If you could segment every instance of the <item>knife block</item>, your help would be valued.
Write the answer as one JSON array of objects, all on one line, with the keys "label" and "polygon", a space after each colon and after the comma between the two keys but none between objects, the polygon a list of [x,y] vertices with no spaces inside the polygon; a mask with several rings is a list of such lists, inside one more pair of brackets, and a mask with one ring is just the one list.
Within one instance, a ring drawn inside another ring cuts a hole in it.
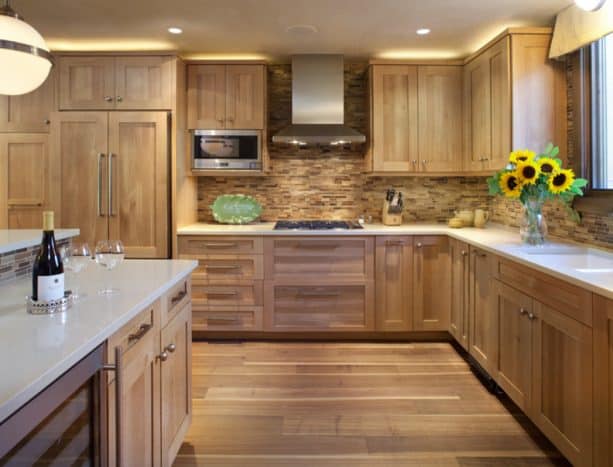
[{"label": "knife block", "polygon": [[398,226],[402,224],[402,212],[398,213],[389,213],[389,201],[384,201],[382,212],[382,221],[384,225],[389,226]]}]

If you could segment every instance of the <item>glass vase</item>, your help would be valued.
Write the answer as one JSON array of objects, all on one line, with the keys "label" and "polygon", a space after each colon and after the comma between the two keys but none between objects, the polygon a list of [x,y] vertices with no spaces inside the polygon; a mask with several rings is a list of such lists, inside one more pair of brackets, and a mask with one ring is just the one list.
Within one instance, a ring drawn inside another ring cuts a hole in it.
[{"label": "glass vase", "polygon": [[536,198],[529,198],[523,205],[523,214],[520,226],[520,235],[523,242],[529,245],[542,245],[545,243],[548,231],[545,218],[542,212],[543,204],[543,200]]}]

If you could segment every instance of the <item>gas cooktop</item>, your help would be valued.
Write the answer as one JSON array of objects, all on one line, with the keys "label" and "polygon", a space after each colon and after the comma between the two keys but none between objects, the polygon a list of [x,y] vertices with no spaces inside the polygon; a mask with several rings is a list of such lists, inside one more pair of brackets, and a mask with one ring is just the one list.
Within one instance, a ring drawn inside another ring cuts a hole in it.
[{"label": "gas cooktop", "polygon": [[277,221],[274,227],[275,230],[344,230],[361,229],[363,228],[358,222],[344,221],[311,220],[310,221],[304,220],[292,221],[280,220],[282,221]]}]

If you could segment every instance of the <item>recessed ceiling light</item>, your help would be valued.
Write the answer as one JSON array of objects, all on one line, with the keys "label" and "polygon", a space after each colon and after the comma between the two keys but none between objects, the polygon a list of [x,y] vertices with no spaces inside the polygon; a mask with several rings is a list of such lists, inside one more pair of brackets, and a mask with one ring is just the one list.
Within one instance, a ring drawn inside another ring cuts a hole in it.
[{"label": "recessed ceiling light", "polygon": [[416,33],[419,35],[426,35],[430,33],[431,31],[430,29],[426,28],[421,28],[416,31]]},{"label": "recessed ceiling light", "polygon": [[183,30],[181,28],[177,27],[169,27],[168,30],[169,33],[174,34],[182,34]]},{"label": "recessed ceiling light", "polygon": [[318,28],[316,26],[309,24],[296,24],[290,26],[286,28],[286,32],[291,34],[304,35],[315,34],[319,32]]},{"label": "recessed ceiling light", "polygon": [[580,8],[587,11],[595,11],[601,8],[604,4],[606,0],[575,0],[576,5]]}]

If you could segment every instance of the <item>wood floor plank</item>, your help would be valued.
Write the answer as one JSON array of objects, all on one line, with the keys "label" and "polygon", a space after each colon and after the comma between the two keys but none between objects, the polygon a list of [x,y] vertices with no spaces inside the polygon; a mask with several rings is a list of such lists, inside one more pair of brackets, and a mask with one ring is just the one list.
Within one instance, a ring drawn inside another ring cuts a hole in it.
[{"label": "wood floor plank", "polygon": [[381,466],[466,467],[540,467],[569,464],[516,407],[490,394],[473,374],[469,366],[449,343],[286,343],[250,342],[216,343],[195,342],[193,346],[193,424],[176,460],[175,467],[218,466],[377,467]]}]

